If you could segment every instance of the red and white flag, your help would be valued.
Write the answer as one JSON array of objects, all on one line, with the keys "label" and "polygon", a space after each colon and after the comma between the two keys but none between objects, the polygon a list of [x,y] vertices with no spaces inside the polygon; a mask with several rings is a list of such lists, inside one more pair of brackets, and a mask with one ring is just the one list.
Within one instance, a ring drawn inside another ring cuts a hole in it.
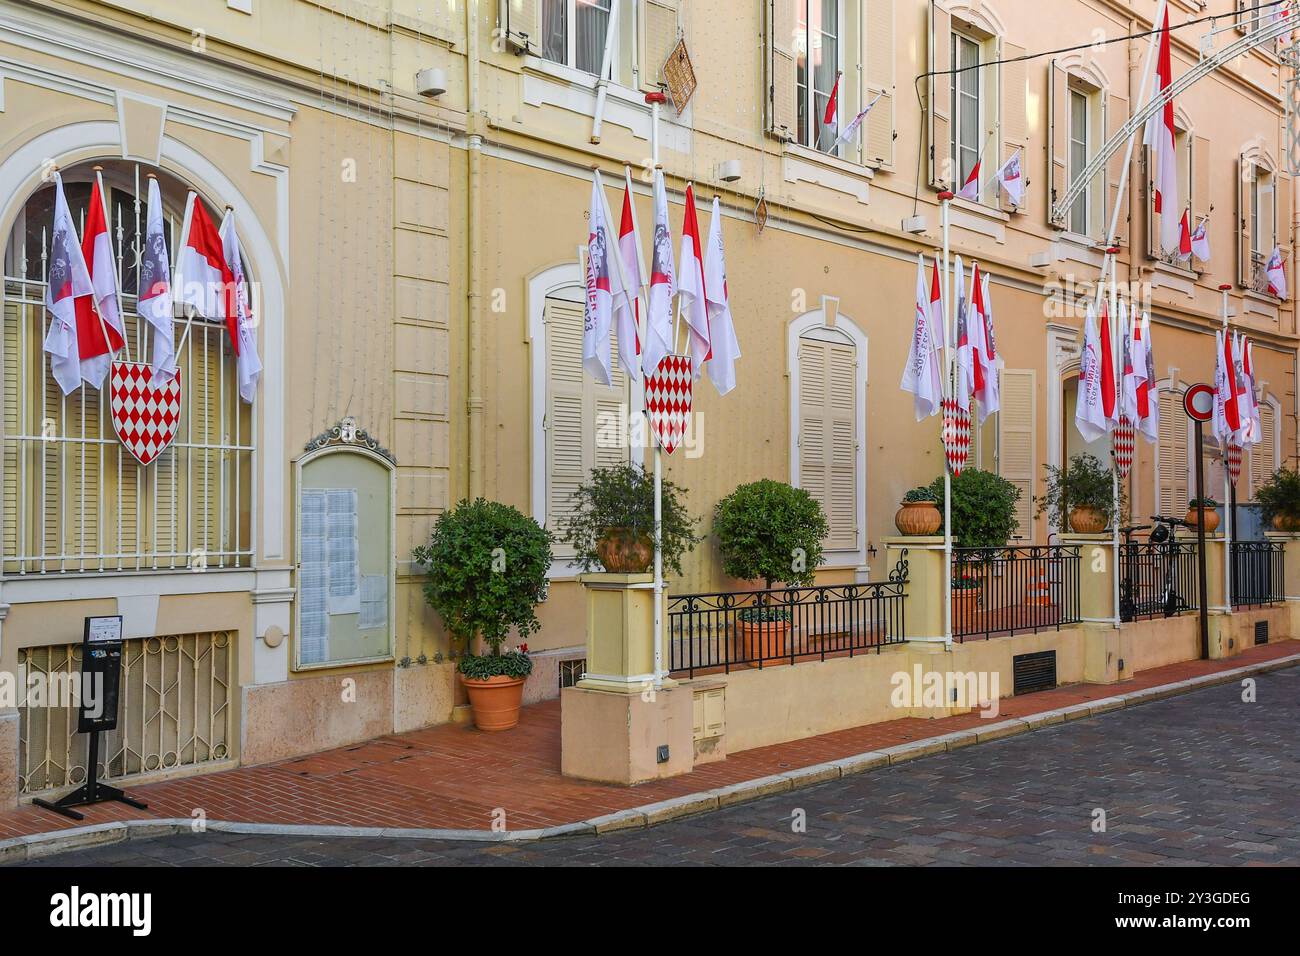
[{"label": "red and white flag", "polygon": [[1179,223],[1179,243],[1178,254],[1180,259],[1190,259],[1193,253],[1193,249],[1191,233],[1189,225],[1189,212],[1185,209]]},{"label": "red and white flag", "polygon": [[1262,427],[1260,417],[1260,408],[1256,392],[1256,384],[1253,369],[1253,342],[1247,338],[1243,344],[1243,368],[1245,388],[1245,393],[1247,398],[1248,420],[1247,441],[1251,444],[1259,444],[1262,439]]},{"label": "red and white flag", "polygon": [[234,316],[232,340],[232,347],[237,357],[238,384],[241,397],[245,403],[252,404],[262,369],[256,341],[256,321],[251,309],[241,247],[236,230],[234,209],[228,209],[220,230],[224,261],[232,280],[225,297],[225,306],[228,330],[233,327],[229,317]]},{"label": "red and white flag", "polygon": [[976,388],[975,377],[975,361],[973,348],[969,332],[970,318],[968,314],[963,261],[959,255],[955,257],[954,272],[954,281],[957,295],[956,308],[956,356],[955,399],[959,408],[963,411],[969,412],[971,397]]},{"label": "red and white flag", "polygon": [[1141,419],[1138,400],[1138,390],[1146,381],[1147,368],[1146,364],[1145,345],[1141,336],[1141,321],[1136,312],[1131,316],[1127,315],[1126,305],[1120,300],[1120,322],[1123,338],[1122,360],[1121,403],[1121,414],[1137,427]]},{"label": "red and white flag", "polygon": [[1229,444],[1239,444],[1242,427],[1240,416],[1233,355],[1232,334],[1220,329],[1216,334],[1215,396],[1212,419],[1212,432],[1224,448]]},{"label": "red and white flag", "polygon": [[647,376],[654,374],[664,356],[673,351],[673,328],[672,301],[677,289],[666,193],[662,171],[656,168],[654,175],[653,193],[654,201],[654,228],[652,243],[647,329],[643,368]]},{"label": "red and white flag", "polygon": [[169,254],[164,231],[163,208],[157,179],[150,176],[148,183],[146,230],[141,251],[138,286],[137,314],[152,326],[152,372],[151,385],[160,386],[175,376],[177,366],[174,338],[174,310],[171,290]]},{"label": "red and white flag", "polygon": [[1207,229],[1208,217],[1204,217],[1197,224],[1190,237],[1190,243],[1191,253],[1199,260],[1203,262],[1209,262],[1211,253]]},{"label": "red and white flag", "polygon": [[98,388],[102,387],[114,354],[124,347],[124,327],[118,304],[117,265],[107,224],[101,179],[97,172],[89,203],[82,240],[82,252],[91,277],[93,292],[92,297],[78,299],[76,305],[76,324],[82,379]]},{"label": "red and white flag", "polygon": [[1267,262],[1265,272],[1268,285],[1268,293],[1283,299],[1288,298],[1288,289],[1283,258],[1279,247],[1275,247]]},{"label": "red and white flag", "polygon": [[45,305],[51,316],[51,323],[43,344],[44,351],[49,354],[51,371],[65,396],[79,388],[82,376],[78,346],[76,302],[84,298],[88,303],[93,294],[91,279],[68,206],[60,174],[54,175],[55,199],[51,236]]},{"label": "red and white flag", "polygon": [[962,187],[955,195],[960,198],[977,201],[979,197],[979,177],[982,160],[977,159]]},{"label": "red and white flag", "polygon": [[701,240],[692,185],[688,184],[686,189],[684,223],[679,260],[681,270],[679,288],[679,307],[686,321],[690,334],[690,345],[696,379],[702,373],[704,364],[712,357],[712,340],[708,315],[705,275]]},{"label": "red and white flag", "polygon": [[[1167,255],[1173,256],[1179,252],[1181,233],[1177,211],[1181,205],[1178,198],[1178,178],[1175,142],[1174,102],[1170,99],[1147,122],[1144,134],[1144,144],[1153,150],[1156,169],[1154,187],[1154,209],[1160,216],[1160,246]],[[1153,99],[1162,96],[1172,82],[1172,69],[1168,17],[1166,8],[1160,33],[1155,82],[1152,94]]]},{"label": "red and white flag", "polygon": [[[1080,360],[1080,371],[1075,413],[1076,428],[1087,442],[1094,442],[1109,432],[1114,424],[1111,417],[1114,402],[1113,379],[1107,382],[1106,375],[1110,370],[1109,351],[1099,336],[1094,308],[1089,302],[1085,320],[1083,345]],[[1109,390],[1111,397],[1109,411],[1105,398]]]},{"label": "red and white flag", "polygon": [[1158,439],[1160,411],[1158,397],[1158,381],[1155,374],[1154,348],[1149,313],[1143,315],[1141,326],[1136,335],[1140,342],[1140,352],[1146,365],[1144,378],[1137,386],[1137,417],[1135,421],[1138,430],[1149,444],[1154,444]]},{"label": "red and white flag", "polygon": [[234,278],[226,264],[221,236],[206,211],[203,203],[193,191],[188,196],[172,291],[174,299],[183,305],[192,307],[197,315],[206,319],[224,321],[232,341],[236,343],[238,330],[235,317],[226,315],[226,290],[233,286]]},{"label": "red and white flag", "polygon": [[[611,383],[611,343],[616,314],[624,309],[630,317],[631,307],[621,281],[621,270],[613,240],[614,233],[598,170],[594,170],[589,215],[589,230],[587,254],[587,301],[584,319],[584,335],[583,358],[584,366],[595,381],[605,386]],[[624,320],[619,316],[620,329]]]},{"label": "red and white flag", "polygon": [[997,354],[993,331],[993,318],[989,279],[988,274],[981,272],[977,263],[972,286],[972,309],[974,320],[970,331],[975,354],[975,386],[978,403],[979,423],[983,425],[989,415],[1000,410],[1000,394],[998,372],[996,365]]},{"label": "red and white flag", "polygon": [[850,142],[858,131],[863,121],[882,96],[884,91],[881,91],[862,109],[838,135],[837,142]]},{"label": "red and white flag", "polygon": [[1006,192],[1009,199],[1013,205],[1018,207],[1023,203],[1024,181],[1021,166],[1021,150],[1016,150],[997,172],[994,179]]},{"label": "red and white flag", "polygon": [[640,291],[645,282],[639,234],[632,195],[630,168],[625,166],[625,190],[620,219],[618,244],[624,270],[623,276],[627,284],[628,295],[633,305],[633,310],[619,312],[618,345],[620,362],[631,379],[638,380],[640,376],[641,343],[639,330],[641,301]]},{"label": "red and white flag", "polygon": [[729,292],[723,240],[722,220],[719,199],[714,197],[705,263],[705,284],[713,355],[708,365],[709,375],[720,395],[725,395],[735,387],[735,363],[741,354],[734,328],[734,323],[729,304]]},{"label": "red and white flag", "polygon": [[828,129],[832,134],[832,150],[838,140],[838,98],[840,82],[842,74],[838,72],[830,95],[823,118],[823,132]]},{"label": "red and white flag", "polygon": [[1258,439],[1253,429],[1254,411],[1253,390],[1246,369],[1247,338],[1239,333],[1233,333],[1233,360],[1234,390],[1237,396],[1238,416],[1241,426],[1238,443],[1243,446],[1256,443]]},{"label": "red and white flag", "polygon": [[943,348],[939,331],[942,327],[942,309],[937,264],[933,273],[931,288],[927,294],[923,257],[918,254],[914,327],[909,353],[900,384],[901,389],[913,394],[915,415],[918,422],[939,412],[942,399],[942,378],[938,352]]},{"label": "red and white flag", "polygon": [[1100,318],[1102,404],[1108,423],[1108,432],[1119,422],[1118,393],[1116,371],[1116,358],[1114,354],[1114,339],[1112,335],[1112,320],[1109,314],[1107,302],[1103,299]]}]

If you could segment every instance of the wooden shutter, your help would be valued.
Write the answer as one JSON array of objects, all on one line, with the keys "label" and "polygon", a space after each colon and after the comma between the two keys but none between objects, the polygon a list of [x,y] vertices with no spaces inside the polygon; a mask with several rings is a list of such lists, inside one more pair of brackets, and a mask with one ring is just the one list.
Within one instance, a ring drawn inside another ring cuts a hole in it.
[{"label": "wooden shutter", "polygon": [[799,433],[798,437],[799,485],[821,503],[829,525],[825,548],[850,550],[858,547],[857,443],[856,358],[854,346],[846,343],[804,337],[799,340]]},{"label": "wooden shutter", "polygon": [[951,189],[954,185],[955,174],[951,152],[951,102],[952,76],[945,71],[951,70],[951,18],[948,12],[939,7],[936,0],[929,1],[927,52],[927,71],[931,73],[927,83],[927,120],[929,185],[937,189]]},{"label": "wooden shutter", "polygon": [[1254,181],[1255,171],[1253,162],[1243,154],[1238,158],[1238,197],[1237,201],[1238,225],[1237,235],[1238,277],[1238,285],[1246,290],[1253,287],[1252,255],[1250,226],[1251,190]]},{"label": "wooden shutter", "polygon": [[508,48],[521,52],[540,53],[540,0],[499,0],[498,19],[498,35]]},{"label": "wooden shutter", "polygon": [[[1127,194],[1120,191],[1120,181],[1123,173],[1125,149],[1118,149],[1107,161],[1104,176],[1106,187],[1104,193],[1103,218],[1095,233],[1107,243],[1114,239],[1118,245],[1125,245],[1129,234]],[[1111,91],[1103,91],[1103,140],[1108,140],[1120,130],[1128,118],[1128,99]],[[1115,236],[1106,236],[1112,212],[1117,202],[1120,210]],[[1099,152],[1103,145],[1100,141],[1093,148],[1094,153]]]},{"label": "wooden shutter", "polygon": [[1250,499],[1254,498],[1259,487],[1266,482],[1278,466],[1276,451],[1276,413],[1273,405],[1261,403],[1259,410],[1261,430],[1261,441],[1250,447]]},{"label": "wooden shutter", "polygon": [[1235,27],[1238,33],[1247,34],[1251,27],[1250,21],[1255,12],[1252,8],[1252,0],[1234,0],[1234,19]]},{"label": "wooden shutter", "polygon": [[880,98],[864,121],[862,136],[862,157],[864,162],[891,167],[894,160],[895,114],[895,76],[894,71],[895,49],[894,0],[865,0],[863,7],[866,33],[865,48],[866,57],[865,72],[866,86],[864,107],[880,94]]},{"label": "wooden shutter", "polygon": [[[1212,190],[1210,168],[1210,142],[1208,137],[1192,135],[1192,205],[1195,221],[1209,215],[1212,202]],[[1195,229],[1196,222],[1192,221],[1191,228]],[[1211,224],[1207,223],[1207,233]]]},{"label": "wooden shutter", "polygon": [[796,27],[795,0],[764,0],[765,6],[764,41],[765,45],[764,58],[765,111],[766,131],[779,140],[788,141],[795,139],[797,130],[796,88],[797,80],[794,48]]},{"label": "wooden shutter", "polygon": [[661,71],[679,39],[678,0],[639,0],[637,11],[638,65],[641,89],[649,91],[657,90],[663,80]]},{"label": "wooden shutter", "polygon": [[1161,389],[1159,400],[1160,418],[1158,432],[1157,455],[1158,486],[1157,491],[1157,510],[1160,514],[1180,516],[1187,510],[1189,496],[1188,490],[1189,476],[1188,433],[1187,417],[1182,408],[1183,389],[1179,388]]},{"label": "wooden shutter", "polygon": [[[1022,178],[1027,170],[1028,134],[1027,101],[1028,97],[1026,61],[1003,63],[999,68],[1000,74],[999,82],[1001,105],[1003,152],[1001,162],[1009,160],[1017,151],[1021,152]],[[1013,205],[1000,187],[995,184],[991,187],[996,191],[1002,209],[1022,214],[1026,211],[1028,199],[1027,189],[1023,190],[1022,204],[1018,207]],[[1025,47],[1005,42],[1001,59],[1012,60],[1025,54]]]},{"label": "wooden shutter", "polygon": [[1047,218],[1049,225],[1059,228],[1064,228],[1068,218],[1068,210],[1059,210],[1059,218],[1053,218],[1053,211],[1068,190],[1069,94],[1067,72],[1058,65],[1058,61],[1052,60],[1048,67],[1048,114],[1047,147],[1048,203]]},{"label": "wooden shutter", "polygon": [[[16,302],[5,301],[0,318],[3,322],[3,380],[0,384],[0,399],[3,403],[3,431],[6,436],[25,434],[26,423],[20,420],[19,410],[24,379],[20,351],[19,327],[25,312]],[[7,572],[18,570],[17,565],[9,566],[7,561],[21,552],[28,553],[25,541],[20,544],[20,509],[26,509],[26,503],[19,500],[20,459],[17,441],[4,441],[0,446],[0,466],[3,470],[3,514],[3,539],[0,543],[6,563],[2,570]]]},{"label": "wooden shutter", "polygon": [[1159,259],[1161,254],[1158,218],[1154,205],[1154,198],[1156,185],[1154,178],[1154,151],[1150,146],[1138,145],[1142,158],[1140,173],[1142,178],[1142,187],[1141,194],[1145,209],[1144,221],[1145,225],[1145,254],[1148,259],[1155,260]]},{"label": "wooden shutter", "polygon": [[998,418],[999,473],[1018,488],[1021,494],[1016,506],[1017,536],[1027,540],[1033,540],[1033,506],[1035,457],[1036,372],[1032,369],[1015,369],[1003,368],[1001,372],[1001,405]]},{"label": "wooden shutter", "polygon": [[[607,428],[612,414],[621,422],[626,414],[626,376],[614,358],[611,372],[611,386],[599,385],[583,372],[582,353],[584,317],[582,304],[558,299],[548,299],[544,309],[547,362],[546,372],[547,390],[545,428],[547,480],[546,522],[548,530],[559,531],[563,520],[574,511],[572,496],[594,467],[627,463],[629,451],[625,441],[619,445],[603,445],[598,442],[597,428]],[[556,543],[555,552],[559,558],[571,557],[573,552],[567,545]],[[611,343],[617,356],[617,341]]]}]

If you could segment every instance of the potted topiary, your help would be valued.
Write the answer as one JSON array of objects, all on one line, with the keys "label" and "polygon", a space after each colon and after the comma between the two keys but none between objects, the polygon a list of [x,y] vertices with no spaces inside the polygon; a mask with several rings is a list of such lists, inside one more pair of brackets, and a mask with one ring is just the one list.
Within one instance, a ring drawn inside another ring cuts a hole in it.
[{"label": "potted topiary", "polygon": [[1205,513],[1205,530],[1207,534],[1214,532],[1219,526],[1221,519],[1216,509],[1220,508],[1220,502],[1210,497],[1200,498],[1194,498],[1189,501],[1189,505],[1185,520],[1194,530],[1197,526],[1199,519],[1199,512],[1198,505],[1203,505]]},{"label": "potted topiary", "polygon": [[[811,584],[822,557],[822,543],[829,529],[820,503],[806,491],[778,481],[765,479],[740,486],[716,504],[713,529],[721,553],[724,573],[743,580],[763,580],[765,591],[770,591],[777,580],[792,586]],[[782,657],[787,653],[791,616],[788,609],[773,605],[770,595],[762,594],[756,606],[743,608],[736,614],[736,654],[741,661],[756,661]]]},{"label": "potted topiary", "polygon": [[895,517],[896,526],[901,534],[909,536],[927,536],[935,534],[942,524],[942,516],[938,506],[939,498],[930,487],[920,486],[905,493],[901,502],[901,506]]},{"label": "potted topiary", "polygon": [[1274,472],[1256,491],[1255,498],[1261,510],[1261,517],[1277,531],[1292,532],[1300,531],[1300,472],[1284,467]]},{"label": "potted topiary", "polygon": [[979,576],[971,573],[953,575],[951,600],[952,604],[952,616],[955,621],[964,621],[969,622],[974,612],[978,610],[981,602],[982,582]]},{"label": "potted topiary", "polygon": [[[993,473],[973,468],[967,468],[951,481],[950,495],[952,504],[951,532],[960,546],[968,548],[995,548],[1004,547],[1017,527],[1015,508],[1021,492],[1012,482]],[[942,523],[943,477],[938,477],[929,488],[938,504]]]},{"label": "potted topiary", "polygon": [[[1101,533],[1116,516],[1113,479],[1110,469],[1106,467],[1094,456],[1085,453],[1073,456],[1064,470],[1047,464],[1046,493],[1037,499],[1037,514],[1048,514],[1053,524],[1061,530],[1084,534]],[[1123,490],[1121,485],[1121,514],[1123,502]]]},{"label": "potted topiary", "polygon": [[[654,561],[654,481],[640,465],[626,465],[593,468],[586,482],[574,492],[575,510],[562,523],[561,536],[576,549],[575,561],[585,572],[600,568],[613,573],[644,573]],[[661,482],[661,539],[663,569],[681,575],[681,555],[693,548],[700,538],[694,534],[695,519],[691,517],[681,499],[681,488],[667,480]]]},{"label": "potted topiary", "polygon": [[[503,653],[503,645],[512,628],[523,639],[540,628],[534,607],[546,598],[547,576],[552,560],[550,533],[512,506],[479,498],[472,502],[465,500],[438,518],[428,545],[415,548],[414,559],[428,570],[423,592],[428,604],[439,614],[451,635],[465,646],[458,663],[459,678],[466,688],[478,728],[487,731],[507,730],[518,723],[524,681],[533,668],[525,643]],[[474,653],[478,642],[488,645],[489,653]]]}]

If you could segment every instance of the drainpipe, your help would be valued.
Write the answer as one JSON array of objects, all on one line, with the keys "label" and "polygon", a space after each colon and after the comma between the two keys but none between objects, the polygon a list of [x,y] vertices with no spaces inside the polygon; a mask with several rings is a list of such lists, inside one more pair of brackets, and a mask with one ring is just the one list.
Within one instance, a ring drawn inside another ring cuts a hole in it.
[{"label": "drainpipe", "polygon": [[467,481],[469,498],[485,495],[484,454],[484,415],[481,300],[479,251],[481,227],[480,190],[482,158],[482,120],[478,107],[479,73],[479,4],[467,3],[465,7],[466,29],[466,79],[467,101],[466,116],[467,150],[466,298],[468,337],[468,373],[467,396],[468,428]]}]

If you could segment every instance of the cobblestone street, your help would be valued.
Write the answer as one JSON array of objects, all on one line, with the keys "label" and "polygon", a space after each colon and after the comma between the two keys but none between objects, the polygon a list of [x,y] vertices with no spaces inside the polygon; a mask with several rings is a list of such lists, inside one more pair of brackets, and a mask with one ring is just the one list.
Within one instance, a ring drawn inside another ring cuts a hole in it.
[{"label": "cobblestone street", "polygon": [[141,840],[68,854],[31,864],[48,866],[327,865],[442,865],[468,863],[511,865],[908,864],[1078,864],[1087,865],[1300,864],[1300,762],[1294,736],[1300,720],[1300,667],[1258,676],[1255,703],[1244,702],[1242,685],[1230,684],[852,777],[655,827],[606,835],[509,844],[439,842],[411,839],[305,838],[213,833]]}]

